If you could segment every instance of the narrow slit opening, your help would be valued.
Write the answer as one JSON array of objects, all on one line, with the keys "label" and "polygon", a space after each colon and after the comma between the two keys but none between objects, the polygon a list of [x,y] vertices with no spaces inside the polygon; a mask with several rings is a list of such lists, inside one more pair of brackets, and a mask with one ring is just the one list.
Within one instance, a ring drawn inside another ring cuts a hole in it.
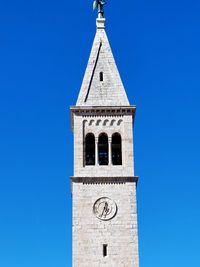
[{"label": "narrow slit opening", "polygon": [[99,76],[100,78],[101,83],[103,80],[103,72],[100,72]]},{"label": "narrow slit opening", "polygon": [[103,247],[103,257],[106,257],[107,255],[107,244],[104,244]]}]

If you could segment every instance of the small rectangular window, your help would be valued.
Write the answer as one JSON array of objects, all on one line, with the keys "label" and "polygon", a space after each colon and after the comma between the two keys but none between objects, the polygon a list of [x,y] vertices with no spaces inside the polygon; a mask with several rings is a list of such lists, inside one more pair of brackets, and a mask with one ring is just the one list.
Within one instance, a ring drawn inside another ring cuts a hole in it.
[{"label": "small rectangular window", "polygon": [[101,83],[103,80],[103,72],[100,72],[99,76],[100,78]]},{"label": "small rectangular window", "polygon": [[106,257],[107,255],[107,246],[109,245],[105,244],[103,246],[103,257]]}]

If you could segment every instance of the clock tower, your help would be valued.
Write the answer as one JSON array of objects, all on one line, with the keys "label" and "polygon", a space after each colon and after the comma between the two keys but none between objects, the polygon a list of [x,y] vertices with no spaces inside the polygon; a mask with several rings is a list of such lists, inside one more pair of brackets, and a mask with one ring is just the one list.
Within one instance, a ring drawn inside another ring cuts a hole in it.
[{"label": "clock tower", "polygon": [[71,179],[72,201],[73,209],[73,244],[72,248],[73,260],[73,267],[139,267],[138,244],[137,210],[136,203],[136,187],[138,179],[134,174],[133,131],[133,126],[136,108],[130,105],[122,82],[109,44],[105,30],[105,18],[100,14],[96,21],[96,34],[80,91],[76,105],[70,108],[71,114],[71,120],[74,137],[74,175]]}]

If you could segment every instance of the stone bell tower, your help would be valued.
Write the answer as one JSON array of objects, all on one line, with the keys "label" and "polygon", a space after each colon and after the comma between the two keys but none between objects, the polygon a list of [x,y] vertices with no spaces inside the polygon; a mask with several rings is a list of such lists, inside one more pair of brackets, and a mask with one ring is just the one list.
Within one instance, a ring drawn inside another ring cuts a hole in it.
[{"label": "stone bell tower", "polygon": [[123,85],[110,47],[105,30],[105,19],[101,16],[96,19],[97,28],[96,34],[80,91],[76,106],[70,108],[71,112],[71,119],[74,136],[74,175],[71,179],[73,211],[73,267],[139,267],[138,244],[137,213],[136,202],[136,187],[138,179],[134,174],[133,135],[133,126],[136,107],[130,105]]}]

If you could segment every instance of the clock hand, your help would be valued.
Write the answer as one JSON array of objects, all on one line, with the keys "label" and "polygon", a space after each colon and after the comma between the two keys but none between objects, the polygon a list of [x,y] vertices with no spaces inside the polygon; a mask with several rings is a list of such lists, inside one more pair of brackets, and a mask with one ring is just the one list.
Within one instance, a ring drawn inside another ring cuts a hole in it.
[{"label": "clock hand", "polygon": [[[103,211],[101,215],[101,219],[103,216],[103,214],[105,219],[109,211],[108,204],[106,201],[104,208],[103,207]],[[105,215],[104,213],[105,211]]]},{"label": "clock hand", "polygon": [[103,211],[100,217],[102,218],[105,210],[105,206],[104,205]]},{"label": "clock hand", "polygon": [[108,214],[109,210],[109,208],[106,208],[106,212],[105,216]]}]

